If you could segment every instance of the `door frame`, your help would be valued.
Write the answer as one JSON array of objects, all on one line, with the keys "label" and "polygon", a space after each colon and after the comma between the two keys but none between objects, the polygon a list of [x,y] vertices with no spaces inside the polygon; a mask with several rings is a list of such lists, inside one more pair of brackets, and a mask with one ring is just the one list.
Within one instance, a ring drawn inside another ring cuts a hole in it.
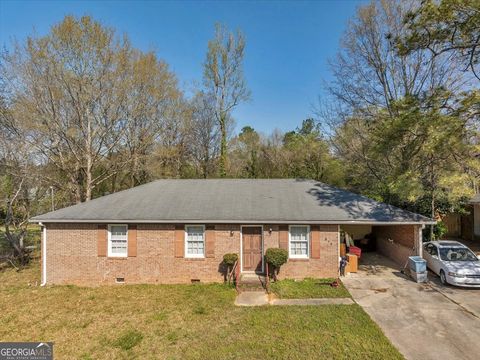
[{"label": "door frame", "polygon": [[247,270],[249,271],[244,271],[243,268],[243,228],[246,227],[257,227],[261,228],[261,252],[262,269],[261,271],[263,275],[264,271],[265,271],[264,266],[264,232],[263,225],[241,225],[240,228],[240,260],[241,272],[251,273],[255,273],[255,271]]}]

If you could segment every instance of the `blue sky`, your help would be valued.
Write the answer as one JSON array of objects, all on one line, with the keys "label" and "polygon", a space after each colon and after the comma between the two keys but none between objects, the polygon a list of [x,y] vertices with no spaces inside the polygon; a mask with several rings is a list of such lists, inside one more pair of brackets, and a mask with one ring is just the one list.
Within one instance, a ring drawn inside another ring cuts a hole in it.
[{"label": "blue sky", "polygon": [[176,74],[183,89],[187,91],[193,88],[193,84],[201,81],[203,64],[208,40],[213,36],[215,22],[222,22],[232,29],[240,29],[245,33],[247,45],[244,70],[248,85],[252,92],[252,100],[238,107],[234,113],[238,129],[247,124],[264,133],[270,133],[275,127],[285,131],[296,128],[302,120],[312,115],[312,107],[322,93],[322,81],[331,79],[328,67],[328,59],[333,57],[338,49],[339,41],[349,19],[354,13],[361,1],[280,1],[206,2],[126,1],[10,1],[0,0],[0,44],[8,48],[12,38],[21,40],[34,31],[41,35],[47,33],[51,25],[60,21],[67,14],[92,16],[106,25],[116,28],[119,33],[128,33],[134,46],[144,50],[155,50],[160,58],[164,59]]}]

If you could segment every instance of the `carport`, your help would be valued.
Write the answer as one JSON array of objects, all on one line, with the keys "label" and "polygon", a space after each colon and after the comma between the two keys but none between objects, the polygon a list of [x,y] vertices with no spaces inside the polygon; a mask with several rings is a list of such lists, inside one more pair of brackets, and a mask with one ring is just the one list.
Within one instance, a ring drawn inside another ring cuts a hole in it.
[{"label": "carport", "polygon": [[[322,190],[312,189],[307,192],[316,198],[317,208],[314,212],[316,217],[324,224],[338,224],[340,232],[340,245],[342,241],[342,234],[348,233],[354,241],[354,245],[359,247],[365,251],[375,251],[387,257],[402,267],[409,256],[416,255],[422,256],[422,230],[427,225],[434,224],[436,220],[388,204],[379,202],[364,196],[324,185],[325,184],[317,184]],[[309,218],[313,216],[308,214]],[[303,208],[302,204],[299,209]]]},{"label": "carport", "polygon": [[[426,222],[420,223],[409,223],[403,222],[395,223],[374,222],[370,223],[358,223],[344,224],[340,225],[341,239],[344,233],[349,234],[354,241],[355,246],[362,248],[362,253],[377,252],[393,261],[399,266],[403,267],[409,256],[416,255],[422,256],[422,231],[425,226]],[[359,261],[365,265],[365,261],[369,261],[367,256]]]}]

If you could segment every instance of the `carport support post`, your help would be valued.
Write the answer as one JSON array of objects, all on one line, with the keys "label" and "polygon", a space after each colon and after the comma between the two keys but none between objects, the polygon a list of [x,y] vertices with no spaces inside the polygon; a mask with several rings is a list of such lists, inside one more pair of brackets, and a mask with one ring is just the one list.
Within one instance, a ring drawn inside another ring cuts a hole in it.
[{"label": "carport support post", "polygon": [[417,227],[418,234],[417,232],[417,237],[415,246],[417,250],[417,255],[421,257],[423,257],[423,230],[425,227],[425,225],[423,224]]}]

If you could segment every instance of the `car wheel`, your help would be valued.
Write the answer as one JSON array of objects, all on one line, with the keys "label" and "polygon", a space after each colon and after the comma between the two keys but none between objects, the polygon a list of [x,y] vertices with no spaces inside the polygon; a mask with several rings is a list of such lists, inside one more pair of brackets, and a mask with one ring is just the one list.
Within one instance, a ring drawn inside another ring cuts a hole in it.
[{"label": "car wheel", "polygon": [[447,282],[445,273],[442,269],[440,272],[440,279],[442,284],[444,285],[448,285],[448,282]]}]

